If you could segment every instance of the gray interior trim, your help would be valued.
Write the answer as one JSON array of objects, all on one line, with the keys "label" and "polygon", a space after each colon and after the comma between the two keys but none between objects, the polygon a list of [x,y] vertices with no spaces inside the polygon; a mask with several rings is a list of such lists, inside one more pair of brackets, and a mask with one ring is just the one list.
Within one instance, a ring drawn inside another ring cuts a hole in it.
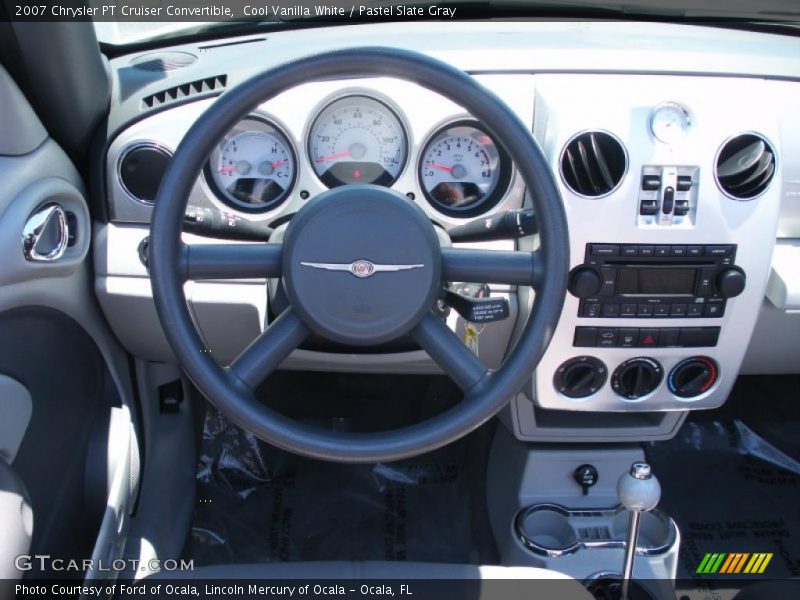
[{"label": "gray interior trim", "polygon": [[26,387],[17,381],[0,373],[0,414],[2,418],[0,422],[0,459],[12,464],[30,422],[33,407],[30,394]]},{"label": "gray interior trim", "polygon": [[33,151],[47,139],[47,133],[43,125],[29,105],[27,100],[6,70],[0,65],[0,111],[0,155],[15,156],[25,155]]}]

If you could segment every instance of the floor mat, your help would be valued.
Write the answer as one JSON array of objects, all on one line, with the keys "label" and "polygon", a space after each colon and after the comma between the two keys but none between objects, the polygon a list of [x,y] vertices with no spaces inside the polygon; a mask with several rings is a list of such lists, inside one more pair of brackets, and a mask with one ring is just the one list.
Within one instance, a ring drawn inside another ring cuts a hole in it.
[{"label": "floor mat", "polygon": [[[676,520],[682,535],[678,588],[682,596],[689,598],[728,597],[723,591],[733,591],[753,581],[751,576],[714,573],[697,574],[698,569],[707,553],[773,553],[762,578],[800,577],[800,447],[800,421],[759,422],[758,433],[742,420],[717,421],[702,419],[687,422],[674,439],[649,445],[645,448],[647,457],[662,484],[661,508]],[[709,595],[709,591],[722,593]]]},{"label": "floor mat", "polygon": [[[485,514],[485,474],[481,472],[492,432],[484,428],[460,441],[424,456],[388,464],[344,465],[303,458],[272,447],[234,425],[214,409],[209,408],[204,422],[203,449],[197,473],[197,504],[192,531],[185,553],[196,565],[256,562],[329,560],[406,560],[479,564],[496,562],[496,551]],[[348,418],[329,421],[328,426],[359,430]]]}]

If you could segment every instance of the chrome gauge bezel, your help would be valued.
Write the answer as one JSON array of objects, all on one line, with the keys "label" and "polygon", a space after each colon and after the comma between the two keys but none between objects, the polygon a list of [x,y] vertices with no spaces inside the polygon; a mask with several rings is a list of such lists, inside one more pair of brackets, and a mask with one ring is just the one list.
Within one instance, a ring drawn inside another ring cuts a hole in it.
[{"label": "chrome gauge bezel", "polygon": [[[349,88],[338,92],[324,99],[313,112],[311,118],[307,120],[304,136],[305,142],[305,157],[308,163],[309,170],[318,183],[326,189],[332,189],[322,179],[316,168],[311,146],[313,133],[320,118],[327,111],[334,105],[342,101],[354,98],[364,98],[379,104],[392,115],[399,125],[399,129],[402,136],[405,149],[400,166],[396,174],[388,184],[382,186],[390,189],[404,174],[408,166],[412,150],[409,124],[399,106],[387,97],[376,93],[372,90],[357,88]],[[344,183],[336,187],[350,184]]]},{"label": "chrome gauge bezel", "polygon": [[[300,165],[297,152],[292,138],[282,126],[273,118],[260,113],[251,113],[243,118],[227,132],[225,136],[217,144],[206,162],[203,171],[203,175],[206,184],[218,201],[227,207],[237,211],[253,214],[261,214],[270,212],[284,204],[291,195],[297,182]],[[233,137],[247,132],[268,133],[279,137],[291,156],[293,167],[290,181],[283,194],[268,203],[256,205],[248,204],[231,197],[228,193],[220,188],[213,173],[213,164],[218,158],[225,143]],[[258,124],[255,130],[248,122]]]},{"label": "chrome gauge bezel", "polygon": [[[416,173],[417,183],[425,199],[432,208],[443,215],[456,218],[473,218],[487,213],[497,206],[508,193],[511,185],[513,170],[513,166],[509,156],[505,149],[476,119],[468,117],[462,117],[439,125],[426,137],[418,152]],[[443,204],[429,193],[423,181],[423,165],[424,157],[433,144],[449,130],[458,127],[468,127],[477,130],[491,139],[498,153],[498,177],[496,185],[490,194],[479,200],[463,207],[456,208]]]},{"label": "chrome gauge bezel", "polygon": [[[691,111],[682,103],[675,101],[667,101],[656,105],[651,111],[648,124],[650,135],[657,141],[666,145],[671,145],[685,138],[691,130],[693,123],[693,117]],[[679,133],[674,137],[665,139],[656,132],[655,121],[659,113],[671,109],[676,109],[683,114],[684,123],[678,131]]]}]

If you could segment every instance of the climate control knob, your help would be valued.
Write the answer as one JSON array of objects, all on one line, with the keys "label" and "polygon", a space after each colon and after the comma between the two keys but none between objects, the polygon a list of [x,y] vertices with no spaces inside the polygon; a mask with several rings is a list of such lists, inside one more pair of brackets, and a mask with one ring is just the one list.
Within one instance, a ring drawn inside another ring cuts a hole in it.
[{"label": "climate control knob", "polygon": [[571,294],[579,298],[585,298],[594,296],[599,292],[602,286],[603,282],[601,274],[596,268],[588,266],[579,266],[571,271],[569,279],[568,289]]},{"label": "climate control knob", "polygon": [[595,393],[604,385],[607,378],[607,368],[603,362],[591,356],[581,356],[566,361],[558,368],[554,376],[554,387],[562,394],[571,398],[585,398]]},{"label": "climate control knob", "polygon": [[670,392],[676,396],[683,398],[690,398],[698,396],[709,390],[717,380],[719,375],[719,369],[715,361],[708,357],[702,356],[695,356],[682,361],[675,366],[670,373],[667,381]]},{"label": "climate control knob", "polygon": [[744,291],[746,284],[746,274],[740,269],[734,267],[725,270],[718,275],[716,281],[716,286],[720,294],[725,298],[730,298],[738,296]]},{"label": "climate control knob", "polygon": [[645,357],[638,357],[629,360],[619,365],[612,375],[611,386],[618,395],[630,400],[635,400],[654,392],[662,381],[664,372],[660,363],[653,359]]}]

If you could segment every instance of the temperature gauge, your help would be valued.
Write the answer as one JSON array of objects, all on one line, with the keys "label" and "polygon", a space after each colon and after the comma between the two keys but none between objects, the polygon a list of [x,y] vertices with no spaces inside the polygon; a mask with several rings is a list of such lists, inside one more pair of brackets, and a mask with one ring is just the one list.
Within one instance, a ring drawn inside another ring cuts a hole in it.
[{"label": "temperature gauge", "polygon": [[420,183],[426,197],[443,213],[461,217],[469,217],[485,212],[495,205],[505,193],[510,179],[511,166],[508,157],[492,138],[473,122],[450,125],[436,133],[423,150],[419,168]]},{"label": "temperature gauge", "polygon": [[653,111],[650,121],[650,128],[653,135],[657,140],[665,144],[671,144],[683,138],[688,132],[691,125],[691,117],[687,109],[681,104],[674,102],[667,102],[656,107]]},{"label": "temperature gauge", "polygon": [[292,147],[285,135],[271,124],[258,118],[250,117],[237,124],[212,153],[206,169],[206,179],[223,202],[233,208],[252,212],[267,210],[276,206],[287,197],[294,183],[296,172],[296,161]]}]

